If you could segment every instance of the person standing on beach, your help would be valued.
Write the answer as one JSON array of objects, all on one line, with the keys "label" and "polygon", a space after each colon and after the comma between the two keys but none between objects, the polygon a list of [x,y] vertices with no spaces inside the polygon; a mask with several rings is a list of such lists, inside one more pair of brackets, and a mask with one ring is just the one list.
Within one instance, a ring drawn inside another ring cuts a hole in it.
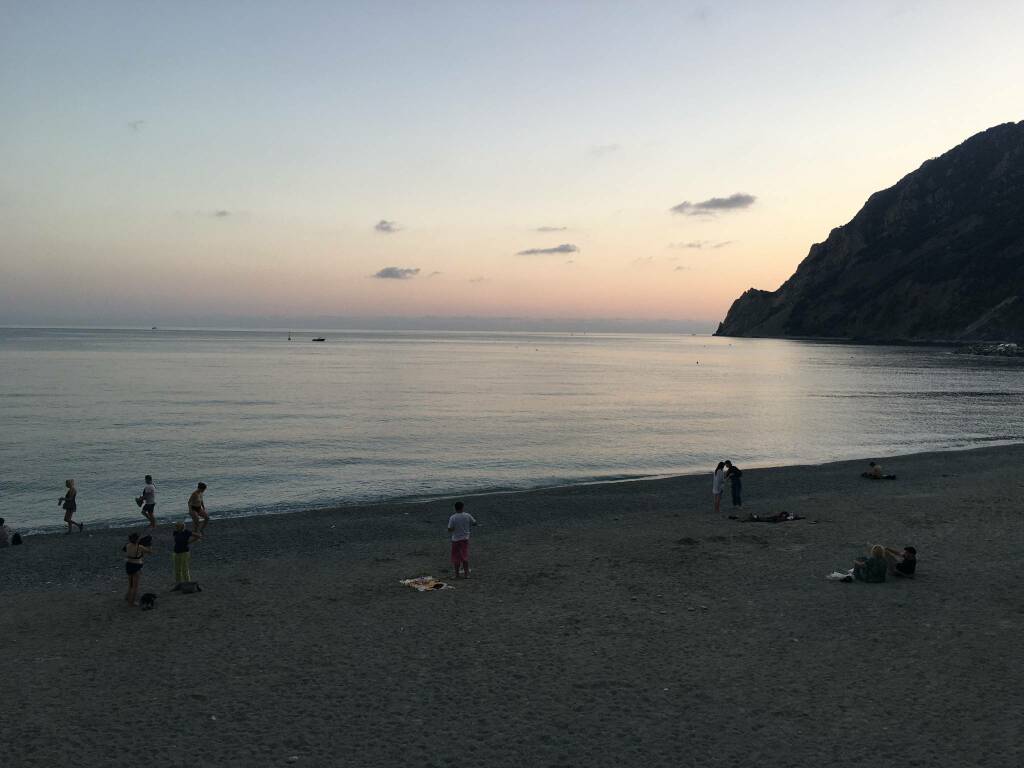
[{"label": "person standing on beach", "polygon": [[726,477],[730,483],[732,502],[733,507],[742,507],[742,471],[727,459],[724,463],[727,468]]},{"label": "person standing on beach", "polygon": [[125,557],[125,568],[128,579],[128,590],[125,597],[126,602],[132,606],[136,605],[136,598],[138,591],[144,555],[152,551],[150,547],[143,544],[140,540],[138,533],[129,534],[128,543],[122,547]]},{"label": "person standing on beach", "polygon": [[191,581],[190,566],[190,545],[197,543],[202,539],[201,535],[193,531],[186,530],[184,523],[177,522],[173,535],[174,544],[172,556],[176,589],[182,584]]},{"label": "person standing on beach", "polygon": [[461,565],[467,579],[470,577],[469,556],[470,527],[477,525],[475,518],[464,510],[464,503],[459,501],[454,504],[455,512],[449,518],[447,529],[451,536],[451,561],[454,566],[455,572],[454,577],[458,580]]},{"label": "person standing on beach", "polygon": [[0,548],[9,546],[10,542],[10,530],[5,524],[5,519],[0,517]]},{"label": "person standing on beach", "polygon": [[149,528],[156,528],[157,526],[155,517],[156,491],[152,476],[147,474],[145,477],[145,485],[141,495],[143,501],[142,514],[146,517],[150,524]]},{"label": "person standing on beach", "polygon": [[714,511],[717,515],[720,511],[721,497],[724,489],[725,475],[724,471],[725,463],[719,462],[713,474],[713,489]]},{"label": "person standing on beach", "polygon": [[195,491],[193,491],[188,500],[188,511],[193,523],[193,532],[198,533],[202,533],[209,521],[209,517],[205,507],[204,497],[204,493],[207,488],[205,483],[199,482]]},{"label": "person standing on beach", "polygon": [[77,491],[74,479],[69,479],[65,481],[66,493],[57,503],[65,510],[64,519],[68,529],[66,533],[70,534],[73,526],[77,525],[80,532],[84,531],[84,525],[73,521],[73,516],[77,509]]}]

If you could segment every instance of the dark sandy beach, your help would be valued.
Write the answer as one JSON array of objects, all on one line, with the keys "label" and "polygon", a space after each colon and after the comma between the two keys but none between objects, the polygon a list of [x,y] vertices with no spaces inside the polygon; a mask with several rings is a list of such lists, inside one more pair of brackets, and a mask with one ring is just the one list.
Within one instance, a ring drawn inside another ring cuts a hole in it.
[{"label": "dark sandy beach", "polygon": [[[720,516],[711,513],[711,474],[467,498],[467,508],[480,522],[472,543],[473,579],[450,590],[420,594],[397,584],[404,577],[448,574],[445,526],[450,502],[373,506],[260,518],[215,520],[193,554],[192,575],[205,587],[200,595],[171,594],[170,530],[165,519],[142,575],[142,590],[160,593],[157,609],[146,613],[123,605],[122,530],[27,537],[24,547],[0,549],[3,766],[841,766],[1021,766],[1024,598],[1018,576],[1024,544],[1024,445],[886,459],[896,482],[861,480],[864,461],[746,471],[744,512],[795,512],[809,519],[777,524],[732,522],[727,493]],[[823,577],[861,553],[867,541],[918,547],[918,578],[876,585],[832,583]]]}]

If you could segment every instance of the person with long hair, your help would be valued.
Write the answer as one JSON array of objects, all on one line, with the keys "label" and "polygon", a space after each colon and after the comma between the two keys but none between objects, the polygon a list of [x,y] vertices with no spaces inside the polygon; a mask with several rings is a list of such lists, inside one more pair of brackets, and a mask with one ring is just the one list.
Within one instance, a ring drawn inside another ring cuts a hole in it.
[{"label": "person with long hair", "polygon": [[64,521],[67,525],[67,534],[70,534],[73,526],[77,525],[80,532],[84,531],[84,525],[73,520],[73,516],[77,509],[77,491],[74,479],[69,479],[65,481],[66,494],[58,501],[59,506],[63,507],[65,512],[64,517]]},{"label": "person with long hair", "polygon": [[853,576],[856,580],[872,583],[885,582],[888,569],[888,565],[885,555],[885,547],[877,544],[869,547],[869,556],[865,558],[860,558],[854,561]]},{"label": "person with long hair", "polygon": [[713,474],[713,489],[714,511],[717,515],[720,511],[721,499],[724,490],[725,476],[724,468],[725,462],[719,462]]},{"label": "person with long hair", "polygon": [[132,532],[128,538],[128,543],[124,545],[122,549],[125,557],[125,568],[128,579],[128,590],[125,597],[126,602],[131,606],[136,605],[136,599],[138,591],[144,555],[152,551],[150,547],[142,544],[138,533]]}]

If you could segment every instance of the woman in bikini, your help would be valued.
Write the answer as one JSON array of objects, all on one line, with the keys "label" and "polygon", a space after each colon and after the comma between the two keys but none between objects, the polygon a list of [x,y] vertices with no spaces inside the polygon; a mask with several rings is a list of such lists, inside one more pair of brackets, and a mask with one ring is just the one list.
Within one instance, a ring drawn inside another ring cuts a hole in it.
[{"label": "woman in bikini", "polygon": [[77,493],[74,479],[69,479],[65,481],[66,493],[57,503],[65,509],[64,521],[67,525],[67,534],[71,533],[73,525],[77,525],[81,533],[84,529],[84,525],[76,522],[72,519],[77,507],[76,499]]},{"label": "woman in bikini", "polygon": [[144,555],[152,552],[151,548],[140,543],[138,533],[129,534],[128,542],[122,549],[125,556],[125,568],[128,578],[128,589],[125,599],[128,604],[132,606],[136,605],[136,598],[138,591]]}]

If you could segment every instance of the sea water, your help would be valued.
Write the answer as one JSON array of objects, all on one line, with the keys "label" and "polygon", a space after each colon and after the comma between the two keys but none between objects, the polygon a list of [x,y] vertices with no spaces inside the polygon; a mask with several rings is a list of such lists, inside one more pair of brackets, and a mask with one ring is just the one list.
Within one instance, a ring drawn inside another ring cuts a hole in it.
[{"label": "sea water", "polygon": [[1019,361],[951,354],[951,350],[667,335],[368,332],[277,332],[0,329],[0,516],[23,531],[61,526],[58,504],[67,477],[78,483],[78,519],[89,525],[143,522],[135,503],[147,472],[156,478],[158,518],[184,519],[187,496],[199,480],[208,483],[207,506],[213,516],[275,513],[330,506],[678,473],[708,472],[725,457],[742,467],[807,463],[1024,441],[1024,368]]}]

